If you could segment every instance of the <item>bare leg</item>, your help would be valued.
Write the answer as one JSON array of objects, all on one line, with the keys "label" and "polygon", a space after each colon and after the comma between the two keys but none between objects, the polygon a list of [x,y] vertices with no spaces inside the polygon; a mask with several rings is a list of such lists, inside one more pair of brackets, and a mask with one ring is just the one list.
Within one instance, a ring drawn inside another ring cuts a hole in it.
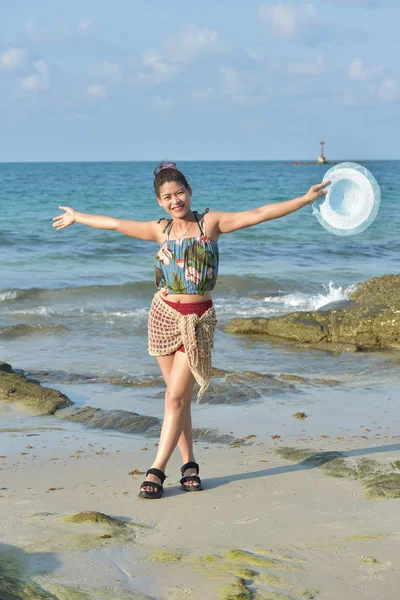
[{"label": "bare leg", "polygon": [[[164,360],[159,359],[160,367],[167,384],[167,389],[165,399],[165,411],[164,418],[157,455],[155,460],[152,466],[164,472],[167,462],[181,437],[185,453],[191,457],[193,456],[193,451],[187,447],[187,442],[191,440],[191,433],[183,436],[183,428],[191,427],[190,408],[190,404],[191,394],[195,381],[190,370],[186,354],[182,352],[177,352],[171,357],[164,357]],[[159,479],[153,475],[147,475],[147,481],[158,483]],[[140,491],[155,491],[151,486],[146,486]]]},{"label": "bare leg", "polygon": [[[178,442],[178,446],[182,456],[182,464],[195,461],[193,450],[192,422],[191,413],[191,406],[190,402],[192,389],[188,398],[187,409],[185,413],[185,417],[182,432]],[[158,357],[159,365],[166,385],[168,386],[169,382],[169,376],[173,365],[174,355],[170,355],[163,357]]]}]

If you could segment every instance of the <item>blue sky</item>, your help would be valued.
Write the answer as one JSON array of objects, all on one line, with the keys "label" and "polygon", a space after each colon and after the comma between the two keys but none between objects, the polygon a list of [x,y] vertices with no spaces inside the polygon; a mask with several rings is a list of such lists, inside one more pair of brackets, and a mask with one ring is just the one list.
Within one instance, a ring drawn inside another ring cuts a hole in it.
[{"label": "blue sky", "polygon": [[62,2],[22,0],[13,3],[3,0],[0,5],[0,161],[156,160],[167,158],[178,160],[281,159],[313,159],[318,156],[320,138],[326,141],[325,152],[328,159],[400,159],[399,141],[400,93],[399,38],[400,0],[321,0],[284,2],[247,0],[190,2],[186,1],[87,0]]}]

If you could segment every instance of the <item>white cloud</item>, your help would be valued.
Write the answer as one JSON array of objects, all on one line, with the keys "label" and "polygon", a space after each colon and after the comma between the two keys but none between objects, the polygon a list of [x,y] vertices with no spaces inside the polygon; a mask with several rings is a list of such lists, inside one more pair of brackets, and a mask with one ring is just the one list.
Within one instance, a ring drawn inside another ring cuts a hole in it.
[{"label": "white cloud", "polygon": [[316,76],[321,74],[322,70],[323,62],[322,55],[318,55],[315,63],[294,63],[288,66],[288,73],[297,75]]},{"label": "white cloud", "polygon": [[133,79],[138,82],[143,82],[157,84],[168,80],[174,77],[179,73],[179,69],[174,65],[169,64],[161,60],[160,53],[156,50],[149,50],[142,55],[142,65],[145,69],[140,71]]},{"label": "white cloud", "polygon": [[216,31],[208,29],[203,29],[194,24],[189,24],[184,26],[182,30],[176,34],[168,36],[164,45],[169,59],[173,62],[189,62],[202,53],[212,51],[218,46],[218,35]]},{"label": "white cloud", "polygon": [[106,79],[111,83],[118,83],[121,78],[121,66],[117,63],[113,63],[109,61],[105,60],[93,70],[95,75],[100,77],[104,77]]},{"label": "white cloud", "polygon": [[392,78],[388,77],[383,80],[379,87],[378,93],[381,100],[387,102],[395,102],[400,101],[400,87],[396,80]]},{"label": "white cloud", "polygon": [[81,18],[78,23],[78,30],[85,34],[95,31],[96,27],[94,21],[90,18]]},{"label": "white cloud", "polygon": [[261,94],[252,93],[252,89],[260,87],[260,81],[247,73],[243,72],[231,67],[221,67],[219,70],[222,83],[221,93],[230,97],[231,101],[238,104],[256,105],[264,103],[266,100],[266,94],[269,93],[266,89],[263,89]]},{"label": "white cloud", "polygon": [[159,96],[151,98],[151,107],[155,110],[167,110],[171,109],[174,105],[173,101],[172,100],[163,98]]},{"label": "white cloud", "polygon": [[105,97],[107,92],[107,90],[105,86],[98,84],[90,84],[86,87],[85,92],[90,98],[95,99],[100,99]]},{"label": "white cloud", "polygon": [[208,29],[203,29],[194,24],[185,26],[175,34],[167,37],[161,50],[154,49],[150,49],[143,53],[139,70],[133,77],[133,81],[154,84],[162,83],[177,76],[181,70],[180,65],[191,62],[197,57],[202,54],[215,51],[219,47],[218,32]]},{"label": "white cloud", "polygon": [[316,10],[312,4],[306,4],[301,7],[294,4],[281,2],[274,5],[263,4],[260,8],[258,14],[260,21],[266,24],[269,29],[274,36],[292,39],[297,39],[305,26],[313,21],[316,15]]},{"label": "white cloud", "polygon": [[49,70],[48,66],[44,60],[37,60],[32,63],[34,70],[35,68],[36,73],[30,75],[23,78],[21,82],[21,88],[25,91],[38,91],[47,89],[50,81]]},{"label": "white cloud", "polygon": [[381,64],[371,68],[366,68],[362,59],[358,57],[353,59],[349,65],[349,79],[354,80],[370,79],[375,76],[378,72],[382,70]]},{"label": "white cloud", "polygon": [[234,95],[241,94],[243,91],[243,85],[240,78],[239,74],[237,70],[231,67],[222,67],[219,69],[222,79],[223,87],[222,89],[223,93]]},{"label": "white cloud", "polygon": [[24,63],[27,53],[26,49],[16,48],[9,48],[1,53],[0,54],[0,70],[7,70],[11,71],[19,69]]}]

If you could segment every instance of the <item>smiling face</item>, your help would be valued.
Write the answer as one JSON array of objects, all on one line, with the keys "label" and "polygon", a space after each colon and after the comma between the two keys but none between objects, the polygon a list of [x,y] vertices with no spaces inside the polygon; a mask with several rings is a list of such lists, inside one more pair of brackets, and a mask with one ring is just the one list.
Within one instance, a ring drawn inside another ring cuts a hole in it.
[{"label": "smiling face", "polygon": [[160,187],[157,199],[160,206],[170,215],[174,218],[184,219],[190,210],[190,204],[192,193],[190,186],[186,187],[182,183],[173,181],[163,183]]}]

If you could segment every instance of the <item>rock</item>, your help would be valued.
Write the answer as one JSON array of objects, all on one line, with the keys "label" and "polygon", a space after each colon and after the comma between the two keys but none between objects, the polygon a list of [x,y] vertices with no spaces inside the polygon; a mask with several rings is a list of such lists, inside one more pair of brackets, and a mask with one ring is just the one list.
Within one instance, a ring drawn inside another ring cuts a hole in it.
[{"label": "rock", "polygon": [[307,418],[307,416],[305,412],[297,412],[292,415],[292,416],[300,420],[303,420]]},{"label": "rock", "polygon": [[73,407],[56,416],[63,418],[62,419],[84,424],[91,428],[121,431],[127,433],[143,433],[147,431],[152,427],[160,423],[159,418],[148,416],[143,416],[133,412],[121,410],[103,410],[87,406],[79,409]]},{"label": "rock", "polygon": [[380,306],[389,307],[393,309],[400,309],[400,275],[385,275],[383,276],[370,279],[358,286],[356,290],[352,293],[351,298],[355,303],[373,307]]},{"label": "rock", "polygon": [[17,403],[21,404],[38,415],[52,415],[58,410],[72,405],[72,402],[63,394],[57,390],[50,388],[43,388],[40,384],[29,379],[22,374],[16,374],[8,363],[0,363],[0,402],[5,402],[11,404]]},{"label": "rock", "polygon": [[391,499],[400,498],[400,474],[395,471],[393,465],[389,465],[381,464],[374,460],[369,458],[363,458],[355,464],[350,464],[346,459],[346,455],[335,451],[328,452],[314,451],[310,449],[301,449],[290,447],[280,447],[275,452],[284,459],[297,462],[304,467],[311,468],[320,468],[329,476],[337,478],[346,478],[355,479],[362,484],[365,489],[365,497],[371,499]]},{"label": "rock", "polygon": [[262,334],[279,339],[293,340],[307,346],[334,351],[354,351],[374,349],[400,349],[400,275],[384,275],[367,281],[359,286],[351,295],[351,303],[344,307],[325,310],[293,313],[279,317],[248,319],[233,319],[225,328],[226,332],[242,334]]}]

